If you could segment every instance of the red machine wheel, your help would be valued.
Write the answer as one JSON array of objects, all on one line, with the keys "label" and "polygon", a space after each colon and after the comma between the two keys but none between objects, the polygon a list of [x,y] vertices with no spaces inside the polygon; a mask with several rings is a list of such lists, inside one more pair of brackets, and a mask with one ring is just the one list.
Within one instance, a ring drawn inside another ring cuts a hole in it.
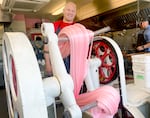
[{"label": "red machine wheel", "polygon": [[118,63],[116,53],[114,49],[110,43],[105,39],[104,39],[98,38],[100,39],[94,40],[92,50],[92,55],[96,56],[96,57],[100,58],[100,59],[102,63],[100,67],[99,68],[99,75],[100,83],[102,84],[106,84],[110,82],[115,79],[116,79],[116,78],[118,75]]}]

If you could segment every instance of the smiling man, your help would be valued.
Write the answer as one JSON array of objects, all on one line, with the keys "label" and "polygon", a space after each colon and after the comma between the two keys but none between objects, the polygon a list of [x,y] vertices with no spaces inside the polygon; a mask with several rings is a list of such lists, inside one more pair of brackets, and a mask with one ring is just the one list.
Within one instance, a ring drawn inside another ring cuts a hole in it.
[{"label": "smiling man", "polygon": [[[63,19],[55,22],[53,23],[55,28],[55,32],[57,35],[60,31],[62,29],[67,26],[72,25],[74,24],[74,20],[76,15],[76,4],[73,2],[70,2],[66,3],[66,4],[63,10]],[[51,66],[49,58],[48,46],[47,42],[48,44],[47,40],[45,43],[44,41],[44,52],[45,64],[45,68],[46,76],[50,76],[52,73]],[[70,70],[70,56],[66,56],[68,57],[64,57],[64,61],[68,74]]]}]

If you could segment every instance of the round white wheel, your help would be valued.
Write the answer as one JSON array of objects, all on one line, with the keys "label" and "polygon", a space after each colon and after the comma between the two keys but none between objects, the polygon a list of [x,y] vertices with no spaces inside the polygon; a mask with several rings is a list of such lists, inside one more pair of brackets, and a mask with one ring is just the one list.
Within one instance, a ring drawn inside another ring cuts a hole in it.
[{"label": "round white wheel", "polygon": [[18,32],[5,32],[3,36],[3,50],[4,76],[6,91],[7,100],[9,116],[11,118],[47,118],[48,116],[47,111],[46,102],[44,94],[42,79],[40,72],[39,66],[31,44],[29,40],[24,33]]}]

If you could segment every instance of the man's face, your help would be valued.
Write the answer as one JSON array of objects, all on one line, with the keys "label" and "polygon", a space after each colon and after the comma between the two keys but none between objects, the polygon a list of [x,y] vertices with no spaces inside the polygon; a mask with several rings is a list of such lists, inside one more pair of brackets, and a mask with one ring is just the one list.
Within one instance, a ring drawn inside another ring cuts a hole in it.
[{"label": "man's face", "polygon": [[144,29],[148,26],[148,21],[142,21],[141,24],[141,28]]},{"label": "man's face", "polygon": [[70,3],[65,6],[67,7],[65,7],[63,12],[64,16],[64,20],[68,22],[73,22],[74,19],[76,15],[76,5],[72,3]]},{"label": "man's face", "polygon": [[140,28],[143,29],[144,29],[142,21],[139,25]]}]

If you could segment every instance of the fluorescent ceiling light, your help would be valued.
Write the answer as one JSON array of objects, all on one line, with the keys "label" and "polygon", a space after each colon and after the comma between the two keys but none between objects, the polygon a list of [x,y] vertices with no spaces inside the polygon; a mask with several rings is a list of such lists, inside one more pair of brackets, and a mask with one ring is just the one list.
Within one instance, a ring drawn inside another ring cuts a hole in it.
[{"label": "fluorescent ceiling light", "polygon": [[52,15],[58,15],[63,12],[64,6],[52,12]]},{"label": "fluorescent ceiling light", "polygon": [[3,0],[0,0],[0,4],[2,4]]}]

